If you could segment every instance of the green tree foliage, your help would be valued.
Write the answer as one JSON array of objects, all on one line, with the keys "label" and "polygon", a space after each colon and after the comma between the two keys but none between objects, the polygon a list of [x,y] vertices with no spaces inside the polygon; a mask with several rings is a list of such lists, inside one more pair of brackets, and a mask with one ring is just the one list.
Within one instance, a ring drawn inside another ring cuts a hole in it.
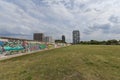
[{"label": "green tree foliage", "polygon": [[94,40],[86,41],[81,41],[80,44],[89,45],[119,45],[120,43],[120,41],[118,41],[114,39],[113,40],[101,41]]}]

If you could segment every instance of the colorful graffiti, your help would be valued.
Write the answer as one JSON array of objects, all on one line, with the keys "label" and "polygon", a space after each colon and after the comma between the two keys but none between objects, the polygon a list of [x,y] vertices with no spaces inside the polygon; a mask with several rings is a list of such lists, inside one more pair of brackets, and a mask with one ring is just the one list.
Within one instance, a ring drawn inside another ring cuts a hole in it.
[{"label": "colorful graffiti", "polygon": [[44,44],[39,43],[41,42],[28,41],[14,40],[1,40],[0,43],[0,54],[8,55],[20,53],[32,52],[33,51],[44,49],[46,48],[46,45]]},{"label": "colorful graffiti", "polygon": [[11,39],[0,39],[0,55],[6,55],[4,56],[8,55],[12,55],[15,54],[24,53],[36,51],[47,49],[59,48],[60,47],[68,46],[68,44],[62,43],[42,43],[34,41],[21,40],[17,39],[18,40],[14,39],[16,40],[9,38]]}]

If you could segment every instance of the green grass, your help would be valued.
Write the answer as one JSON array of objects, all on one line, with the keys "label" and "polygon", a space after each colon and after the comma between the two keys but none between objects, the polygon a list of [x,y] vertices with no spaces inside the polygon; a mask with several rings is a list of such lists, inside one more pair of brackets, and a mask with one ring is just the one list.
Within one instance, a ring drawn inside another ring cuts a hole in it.
[{"label": "green grass", "polygon": [[14,58],[6,60],[0,61],[0,80],[120,80],[120,46],[93,46],[75,45],[77,46],[72,46],[58,49],[50,50],[32,54]]}]

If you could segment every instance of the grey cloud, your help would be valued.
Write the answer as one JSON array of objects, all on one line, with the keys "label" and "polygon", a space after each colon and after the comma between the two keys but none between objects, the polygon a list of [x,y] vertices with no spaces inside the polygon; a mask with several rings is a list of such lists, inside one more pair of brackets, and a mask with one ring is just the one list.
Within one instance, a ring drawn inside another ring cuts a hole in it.
[{"label": "grey cloud", "polygon": [[120,33],[120,24],[116,24],[114,25],[113,25],[111,30],[111,34],[119,35]]},{"label": "grey cloud", "polygon": [[115,23],[120,23],[120,17],[118,16],[116,16],[112,15],[109,19],[110,22]]},{"label": "grey cloud", "polygon": [[[58,35],[66,34],[66,37],[70,38],[67,40],[70,41],[72,37],[70,35],[73,29],[78,29],[82,32],[83,36],[85,34],[89,34],[90,38],[94,38],[92,33],[97,32],[95,33],[100,32],[101,35],[111,34],[111,36],[114,34],[119,34],[120,29],[119,26],[119,24],[116,28],[117,23],[118,25],[120,21],[118,17],[120,12],[120,10],[118,10],[119,7],[118,2],[120,2],[120,1],[116,0],[112,1],[113,0],[0,0],[0,32],[3,33],[3,32],[8,34],[14,32],[14,34],[31,34],[35,32],[43,32],[47,34],[54,35],[55,39],[56,38],[60,37]],[[112,3],[116,3],[117,7],[112,6],[110,6],[114,4]],[[116,16],[113,16],[114,12]],[[111,25],[110,26],[111,23],[115,23]],[[74,26],[77,25],[78,27]],[[115,12],[112,11],[115,10]],[[91,25],[93,26],[88,26]]]},{"label": "grey cloud", "polygon": [[90,35],[95,32],[96,32],[96,35],[98,31],[99,32],[100,30],[101,34],[107,35],[111,34],[109,35],[119,35],[120,33],[120,26],[119,28],[120,25],[116,25],[104,24],[97,24],[93,25],[91,28],[91,26],[84,30],[84,34],[89,35]]},{"label": "grey cloud", "polygon": [[96,31],[99,31],[100,30],[104,33],[109,33],[111,26],[110,24],[94,24],[94,25],[89,27],[86,29],[85,29],[84,33],[88,35],[89,33],[89,35]]}]

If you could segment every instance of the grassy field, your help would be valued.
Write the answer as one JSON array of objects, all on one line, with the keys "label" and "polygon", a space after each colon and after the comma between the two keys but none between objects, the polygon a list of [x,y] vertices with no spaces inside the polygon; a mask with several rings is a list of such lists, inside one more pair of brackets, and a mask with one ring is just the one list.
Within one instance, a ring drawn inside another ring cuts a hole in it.
[{"label": "grassy field", "polygon": [[23,56],[10,59],[6,60],[0,61],[0,80],[120,80],[120,46],[91,46],[77,45],[75,46],[71,46],[63,48],[45,51],[28,55]]}]

